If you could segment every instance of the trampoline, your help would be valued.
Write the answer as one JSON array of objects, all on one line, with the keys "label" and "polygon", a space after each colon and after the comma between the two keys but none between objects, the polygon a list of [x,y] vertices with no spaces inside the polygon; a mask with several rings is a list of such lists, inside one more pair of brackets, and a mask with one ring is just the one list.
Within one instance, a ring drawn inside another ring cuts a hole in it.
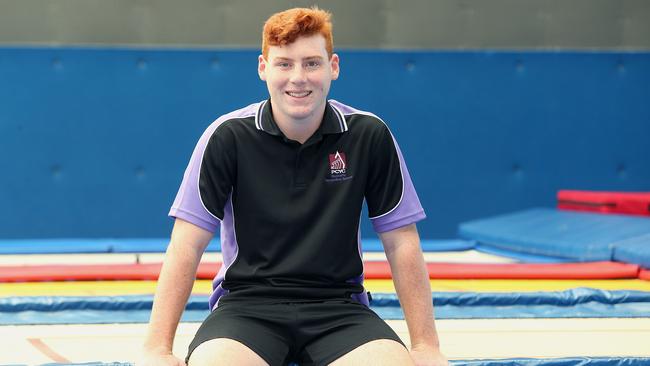
[{"label": "trampoline", "polygon": [[[638,267],[612,262],[586,263],[526,263],[506,257],[479,252],[473,249],[452,251],[430,251],[426,253],[443,350],[453,365],[641,365],[650,362],[650,354],[645,341],[650,338],[650,282],[637,278]],[[8,341],[6,351],[0,352],[0,365],[128,365],[132,363],[145,334],[161,253],[122,253],[68,254],[61,256],[52,254],[0,255],[0,270],[5,276],[0,287],[0,336]],[[367,269],[375,279],[366,279],[366,286],[373,295],[373,309],[388,322],[405,342],[409,342],[408,332],[392,284],[386,262],[372,252],[365,256]],[[207,313],[207,297],[211,290],[210,272],[198,276],[186,311],[177,332],[174,351],[182,356],[200,322]],[[65,281],[46,281],[63,268],[73,274],[88,270],[88,266],[104,269],[104,275],[79,278],[69,278]],[[539,272],[531,278],[496,275],[485,268],[532,268]],[[114,269],[146,269],[150,279],[120,279]],[[602,265],[603,273],[598,276],[576,278],[562,268],[577,266],[595,274]],[[204,255],[204,265],[214,271],[220,260],[218,251]],[[17,278],[29,272],[13,271],[16,279],[7,278],[10,272],[18,268],[41,271],[38,278]],[[475,272],[475,276],[464,276],[454,267],[462,267]],[[610,268],[624,269],[623,273],[607,274]],[[438,272],[458,275],[436,276]],[[98,280],[105,275],[113,280]]]},{"label": "trampoline", "polygon": [[[647,243],[649,226],[646,218],[610,216],[537,209],[460,224],[463,240],[423,241],[442,349],[454,365],[488,366],[493,365],[650,365],[650,349],[646,346],[650,335],[650,283],[647,279]],[[92,249],[82,254],[78,245],[87,241],[62,242],[32,241],[19,243],[20,250],[8,254],[14,244],[8,242],[0,258],[0,334],[9,346],[0,355],[0,365],[126,365],[134,362],[144,337],[158,275],[164,255],[160,252],[162,239],[100,241],[87,246]],[[369,240],[364,243],[364,266],[365,286],[373,294],[372,309],[389,323],[408,346],[409,335],[391,278],[390,268],[378,242]],[[196,329],[208,313],[207,298],[211,291],[211,280],[222,264],[218,242],[213,242],[201,261],[193,290],[177,332],[174,353],[183,355]],[[620,228],[617,234],[602,235],[612,224]],[[597,240],[589,239],[590,232],[601,233]],[[62,252],[55,252],[56,245],[61,245]]]}]

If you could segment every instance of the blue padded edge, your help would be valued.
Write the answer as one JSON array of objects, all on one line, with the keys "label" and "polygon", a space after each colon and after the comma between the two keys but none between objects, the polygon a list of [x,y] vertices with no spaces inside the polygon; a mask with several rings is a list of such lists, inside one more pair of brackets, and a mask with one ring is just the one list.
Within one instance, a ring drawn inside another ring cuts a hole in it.
[{"label": "blue padded edge", "polygon": [[[13,240],[0,240],[0,254],[31,254],[82,253],[152,253],[165,252],[169,242],[169,238],[127,238],[125,239],[50,239],[28,240],[19,239]],[[421,246],[424,251],[457,251],[474,249],[475,242],[470,240],[451,239],[449,240],[421,240]],[[362,247],[365,252],[383,252],[383,247],[379,239],[362,239]],[[208,252],[220,252],[220,239],[215,238],[210,243],[207,249]]]},{"label": "blue padded edge", "polygon": [[[565,358],[552,358],[544,359],[522,358],[497,359],[479,360],[449,360],[450,365],[481,366],[644,366],[650,364],[650,358],[641,357],[567,357]],[[131,363],[115,362],[108,363],[96,362],[89,362],[87,363],[50,363],[40,365],[42,366],[131,366]],[[12,364],[13,365],[0,365],[3,366],[24,366]]]},{"label": "blue padded edge", "polygon": [[[559,318],[647,318],[650,313],[650,303],[645,303],[624,303],[613,305],[594,303],[579,304],[571,307],[551,305],[469,306],[440,305],[436,307],[436,319],[524,319]],[[49,312],[29,311],[6,313],[0,313],[0,325],[67,324],[92,324],[147,323],[150,318],[150,310],[65,310]],[[384,320],[404,320],[404,314],[400,307],[384,307],[372,305],[372,310]],[[203,310],[186,310],[182,316],[182,322],[201,322],[210,314],[206,304]]]},{"label": "blue padded edge", "polygon": [[[549,358],[545,359],[523,358],[496,359],[478,360],[449,360],[450,365],[465,366],[645,366],[650,364],[650,358],[641,357],[566,357],[564,358]],[[115,362],[108,363],[98,362],[89,362],[87,363],[50,363],[40,365],[42,366],[131,366],[131,363]],[[3,366],[24,366],[22,365],[0,365]]]},{"label": "blue padded edge", "polygon": [[450,365],[481,366],[571,366],[641,366],[650,364],[650,358],[643,357],[568,357],[566,358],[556,358],[544,359],[522,358],[503,359],[489,360],[454,360],[450,361]]},{"label": "blue padded edge", "polygon": [[637,264],[645,268],[650,268],[650,234],[649,234],[614,243],[614,254],[613,259],[618,261]]},{"label": "blue padded edge", "polygon": [[519,261],[525,263],[568,263],[573,261],[571,259],[538,255],[523,253],[505,249],[483,244],[484,243],[478,243],[474,249],[479,252],[511,258]]},{"label": "blue padded edge", "polygon": [[462,223],[459,227],[459,235],[463,238],[475,240],[481,244],[507,250],[536,255],[566,258],[581,261],[590,261],[613,260],[613,245],[618,242],[650,233],[650,219],[641,217],[562,211],[545,208],[536,208],[499,216]]},{"label": "blue padded edge", "polygon": [[[571,307],[565,307],[552,305],[468,306],[440,305],[436,307],[436,319],[519,319],[558,318],[646,318],[650,312],[650,302],[644,303],[624,303],[613,305],[594,303],[579,304]],[[65,310],[50,312],[26,311],[7,313],[0,313],[0,325],[61,324],[105,324],[128,323],[147,323],[150,318],[150,310]],[[380,306],[371,305],[372,310],[384,320],[404,320],[404,315],[401,307]],[[201,322],[210,314],[206,304],[202,310],[186,310],[182,316],[182,322]]]},{"label": "blue padded edge", "polygon": [[[498,306],[521,305],[551,305],[567,307],[592,302],[610,305],[625,303],[650,302],[650,292],[625,290],[610,291],[587,288],[577,288],[563,291],[545,292],[432,292],[433,303],[437,306],[453,305],[458,306]],[[25,296],[0,298],[0,313],[27,311],[39,311],[43,312],[54,311],[83,310],[141,310],[152,309],[153,295],[127,295],[121,296]],[[376,307],[399,307],[398,297],[393,293],[374,293],[372,297],[372,305]],[[190,297],[186,306],[186,310],[201,310],[208,309],[208,295],[195,295]]]},{"label": "blue padded edge", "polygon": [[[487,319],[520,318],[608,318],[615,317],[628,318],[647,317],[650,312],[650,292],[628,291],[606,291],[590,289],[577,289],[560,292],[516,293],[454,293],[440,292],[432,293],[438,319]],[[6,325],[43,324],[93,324],[116,323],[144,323],[149,320],[153,297],[149,295],[98,297],[20,297],[0,298],[0,324]],[[396,294],[374,294],[371,307],[382,319],[405,319]],[[182,322],[202,322],[209,313],[206,296],[191,296],[182,318]]]}]

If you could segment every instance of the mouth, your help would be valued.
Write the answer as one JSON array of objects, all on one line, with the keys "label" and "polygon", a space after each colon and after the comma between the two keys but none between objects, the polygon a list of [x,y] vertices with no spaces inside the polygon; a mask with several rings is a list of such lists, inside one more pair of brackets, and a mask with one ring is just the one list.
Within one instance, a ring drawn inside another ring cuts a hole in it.
[{"label": "mouth", "polygon": [[286,94],[294,98],[305,98],[312,94],[312,92],[310,91],[287,91]]}]

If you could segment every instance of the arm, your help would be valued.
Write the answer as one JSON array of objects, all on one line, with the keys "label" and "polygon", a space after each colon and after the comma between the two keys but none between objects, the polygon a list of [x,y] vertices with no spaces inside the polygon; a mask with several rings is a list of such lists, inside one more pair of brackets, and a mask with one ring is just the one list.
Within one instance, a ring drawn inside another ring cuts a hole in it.
[{"label": "arm", "polygon": [[212,233],[180,219],[176,219],[174,226],[157,285],[149,326],[143,349],[142,365],[184,365],[184,362],[172,355],[173,341],[177,327],[193,286],[196,276],[196,272],[202,255],[212,237]]},{"label": "arm", "polygon": [[396,291],[403,309],[409,332],[411,343],[411,355],[417,365],[447,365],[447,360],[441,352],[439,346],[439,340],[435,325],[431,292],[428,273],[420,247],[419,237],[415,224],[407,226],[379,234],[383,244],[391,269]]}]

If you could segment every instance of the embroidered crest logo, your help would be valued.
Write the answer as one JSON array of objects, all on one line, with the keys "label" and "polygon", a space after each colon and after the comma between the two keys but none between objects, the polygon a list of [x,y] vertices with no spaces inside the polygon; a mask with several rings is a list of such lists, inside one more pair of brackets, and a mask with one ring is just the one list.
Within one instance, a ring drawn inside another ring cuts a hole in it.
[{"label": "embroidered crest logo", "polygon": [[329,154],[329,158],[331,175],[340,174],[345,174],[347,165],[346,160],[345,154],[337,151],[335,154]]},{"label": "embroidered crest logo", "polygon": [[347,174],[348,169],[348,165],[345,153],[337,151],[333,154],[329,154],[329,167],[330,173],[327,181],[335,181],[346,180],[350,178]]}]

